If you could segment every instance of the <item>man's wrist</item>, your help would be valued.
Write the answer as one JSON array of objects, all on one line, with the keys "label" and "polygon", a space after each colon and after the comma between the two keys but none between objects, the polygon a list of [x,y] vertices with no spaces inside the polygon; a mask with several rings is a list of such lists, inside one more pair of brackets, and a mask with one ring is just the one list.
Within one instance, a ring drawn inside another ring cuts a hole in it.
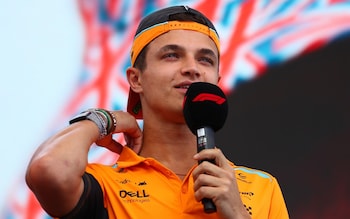
[{"label": "man's wrist", "polygon": [[112,113],[106,110],[102,109],[91,109],[84,111],[73,118],[69,121],[69,125],[83,120],[89,120],[95,123],[99,130],[99,140],[110,134],[115,130],[116,124],[116,119]]}]

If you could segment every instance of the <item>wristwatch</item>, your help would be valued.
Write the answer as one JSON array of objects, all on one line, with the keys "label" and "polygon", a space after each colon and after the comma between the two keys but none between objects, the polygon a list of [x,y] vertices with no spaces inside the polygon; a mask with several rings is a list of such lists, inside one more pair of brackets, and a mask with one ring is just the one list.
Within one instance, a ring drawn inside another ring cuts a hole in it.
[{"label": "wristwatch", "polygon": [[107,135],[107,122],[99,112],[95,110],[88,110],[83,112],[72,118],[69,122],[69,124],[71,124],[84,120],[89,120],[95,123],[99,129],[100,135],[99,140]]}]

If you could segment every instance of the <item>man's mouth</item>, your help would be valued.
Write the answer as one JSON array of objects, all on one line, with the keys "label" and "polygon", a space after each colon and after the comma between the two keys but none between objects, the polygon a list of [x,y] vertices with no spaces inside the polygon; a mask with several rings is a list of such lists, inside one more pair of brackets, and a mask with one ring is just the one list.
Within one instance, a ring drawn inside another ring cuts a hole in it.
[{"label": "man's mouth", "polygon": [[175,86],[175,88],[188,89],[190,85],[178,85],[180,86]]}]

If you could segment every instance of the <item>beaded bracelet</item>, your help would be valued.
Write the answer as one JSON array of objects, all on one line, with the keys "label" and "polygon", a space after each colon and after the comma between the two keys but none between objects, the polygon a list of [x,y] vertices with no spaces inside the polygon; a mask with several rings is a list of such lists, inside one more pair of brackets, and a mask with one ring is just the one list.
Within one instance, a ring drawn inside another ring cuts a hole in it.
[{"label": "beaded bracelet", "polygon": [[116,128],[116,124],[117,122],[115,117],[112,112],[109,111],[104,109],[95,109],[99,112],[104,113],[102,114],[106,117],[107,121],[107,135],[114,132],[115,128]]},{"label": "beaded bracelet", "polygon": [[100,123],[99,123],[96,121],[94,121],[99,128],[100,134],[99,140],[100,139],[101,139],[108,135],[107,126],[108,128],[108,118],[101,112],[96,109],[89,109],[88,111],[95,115],[96,115],[96,117]]},{"label": "beaded bracelet", "polygon": [[105,119],[107,124],[106,128],[107,136],[109,133],[111,132],[109,132],[112,121],[111,122],[111,117],[106,110],[98,108],[96,109],[95,109],[98,113],[102,113],[101,116],[102,114]]},{"label": "beaded bracelet", "polygon": [[113,122],[112,124],[112,122],[110,123],[111,125],[108,130],[108,134],[113,133],[116,127],[117,123],[116,117],[114,115],[111,111],[108,111],[106,110],[107,113]]}]

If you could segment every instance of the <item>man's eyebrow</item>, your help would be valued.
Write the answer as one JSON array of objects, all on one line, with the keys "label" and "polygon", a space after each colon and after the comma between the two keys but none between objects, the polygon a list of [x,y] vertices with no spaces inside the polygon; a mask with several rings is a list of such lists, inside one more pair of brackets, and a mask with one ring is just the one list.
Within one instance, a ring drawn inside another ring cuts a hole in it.
[{"label": "man's eyebrow", "polygon": [[[166,45],[160,48],[160,52],[166,52],[170,50],[174,51],[178,51],[185,50],[185,48],[181,46],[174,44],[168,44],[170,45]],[[215,57],[217,56],[215,52],[211,49],[205,48],[200,48],[198,52],[199,54],[208,55]]]},{"label": "man's eyebrow", "polygon": [[180,46],[175,44],[168,44],[170,45],[166,45],[160,48],[160,52],[166,52],[170,50],[175,51],[179,50],[183,50],[185,49]]},{"label": "man's eyebrow", "polygon": [[211,56],[216,57],[217,57],[217,55],[213,50],[205,48],[203,48],[199,50],[199,53],[202,54]]}]

